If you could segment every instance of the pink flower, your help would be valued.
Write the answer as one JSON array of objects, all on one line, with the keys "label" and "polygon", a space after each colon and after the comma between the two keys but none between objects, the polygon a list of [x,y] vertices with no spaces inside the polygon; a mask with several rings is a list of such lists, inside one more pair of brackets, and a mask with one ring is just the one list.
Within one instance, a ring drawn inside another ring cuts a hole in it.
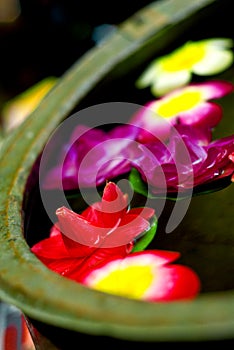
[{"label": "pink flower", "polygon": [[107,132],[100,129],[91,129],[82,125],[78,125],[69,139],[61,151],[57,160],[57,164],[46,171],[42,183],[44,189],[58,189],[69,190],[81,188],[95,187],[104,184],[108,180],[110,180],[120,175],[130,172],[130,164],[129,159],[131,156],[129,153],[129,148],[132,142],[136,139],[138,132],[136,127],[129,125],[124,125],[118,126]]},{"label": "pink flower", "polygon": [[234,151],[234,135],[233,135],[209,142],[200,130],[193,129],[188,126],[179,125],[173,129],[167,144],[160,142],[151,143],[138,146],[138,150],[135,151],[135,158],[132,164],[138,171],[141,175],[142,180],[150,186],[150,191],[154,194],[167,193],[185,192],[189,189],[195,189],[199,186],[214,185],[218,180],[225,179],[231,183],[231,178],[233,177],[234,169],[233,155]]},{"label": "pink flower", "polygon": [[[205,129],[209,132],[213,128],[219,123],[222,117],[222,109],[216,102],[210,102],[208,100],[220,98],[234,91],[234,86],[231,82],[214,80],[202,83],[194,83],[182,88],[177,89],[161,98],[147,103],[137,114],[133,116],[129,123],[131,123],[142,128],[142,130],[138,136],[138,141],[145,143],[152,141],[158,138],[161,140],[167,140],[170,132],[171,126],[180,125],[188,125],[192,127]],[[211,132],[209,137],[211,140]]]},{"label": "pink flower", "polygon": [[196,297],[200,290],[200,281],[197,275],[191,268],[176,264],[171,263],[181,255],[177,252],[155,250],[151,250],[129,254],[122,258],[110,259],[109,261],[105,261],[96,268],[90,270],[82,277],[81,282],[91,288],[108,293],[119,295],[124,297],[143,300],[153,302],[166,302],[176,300],[188,300]]}]

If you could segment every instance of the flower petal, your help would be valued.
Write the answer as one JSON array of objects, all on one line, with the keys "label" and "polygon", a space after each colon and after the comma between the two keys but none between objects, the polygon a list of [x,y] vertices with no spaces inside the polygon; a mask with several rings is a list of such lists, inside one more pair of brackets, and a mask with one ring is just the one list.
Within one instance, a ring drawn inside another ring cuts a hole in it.
[{"label": "flower petal", "polygon": [[158,60],[155,60],[150,63],[150,64],[136,81],[136,87],[142,89],[140,88],[144,88],[150,85],[154,82],[155,75],[161,74],[160,73],[160,66],[157,61]]},{"label": "flower petal", "polygon": [[71,278],[70,277],[70,275],[74,274],[74,271],[77,274],[85,258],[81,258],[75,257],[74,258],[64,259],[58,259],[46,261],[42,261],[48,268],[57,273],[65,277]]},{"label": "flower petal", "polygon": [[130,209],[129,214],[134,215],[139,215],[144,218],[144,219],[149,220],[154,216],[155,212],[156,211],[152,208],[146,207],[137,207],[139,208],[134,208]]},{"label": "flower petal", "polygon": [[186,70],[182,70],[184,71],[180,71],[171,73],[166,73],[166,72],[162,75],[157,77],[154,81],[151,87],[151,91],[154,96],[162,96],[177,88],[184,86],[190,81],[191,77],[191,73]]},{"label": "flower petal", "polygon": [[88,256],[93,253],[95,249],[94,247],[90,247],[86,245],[83,245],[70,239],[66,236],[64,237],[58,229],[58,227],[54,225],[52,228],[50,237],[42,240],[32,246],[31,250],[38,258],[43,259],[47,261],[52,260],[56,260],[74,258],[80,258]]},{"label": "flower petal", "polygon": [[116,228],[112,231],[108,232],[108,233],[102,243],[102,247],[115,247],[127,244],[131,242],[142,234],[144,233],[144,231],[148,230],[150,226],[149,222],[142,217],[137,215],[126,214],[122,219],[119,226],[115,227]]},{"label": "flower petal", "polygon": [[214,75],[219,73],[230,67],[233,62],[233,55],[232,51],[226,51],[210,50],[206,55],[203,60],[197,63],[193,66],[193,72],[198,75],[203,76],[210,75]]},{"label": "flower petal", "polygon": [[189,85],[189,88],[193,89],[193,88],[197,89],[202,93],[204,101],[205,100],[207,100],[220,98],[234,91],[234,85],[232,82],[221,80],[212,80],[201,83],[194,83]]},{"label": "flower petal", "polygon": [[211,128],[215,127],[221,120],[222,118],[222,108],[218,104],[209,102],[204,102],[195,107],[194,109],[186,111],[182,113],[178,116],[178,120],[179,124],[190,125],[196,127],[202,127],[205,129],[206,127]]},{"label": "flower petal", "polygon": [[105,248],[99,248],[95,249],[93,253],[91,255],[87,255],[86,257],[79,266],[79,270],[74,270],[70,272],[68,277],[79,282],[81,282],[86,275],[94,269],[95,269],[102,266],[108,261],[110,261],[114,259],[121,259],[125,257],[131,252],[133,248],[133,244],[129,242],[129,244],[121,246],[110,248],[109,247]]},{"label": "flower petal", "polygon": [[233,47],[234,43],[232,39],[228,38],[220,37],[221,38],[216,37],[218,38],[205,39],[200,41],[204,45],[207,47],[210,47],[218,49],[229,49]]},{"label": "flower petal", "polygon": [[16,127],[20,125],[28,116],[28,115],[34,111],[40,102],[44,97],[52,88],[59,79],[53,76],[49,76],[40,81],[12,99],[6,102],[3,106],[1,113],[1,115],[3,126],[6,130],[8,132],[12,130]]},{"label": "flower petal", "polygon": [[191,79],[193,73],[200,75],[210,75],[219,73],[230,67],[234,59],[234,53],[230,50],[233,45],[233,40],[226,38],[213,38],[199,41],[189,41],[180,47],[168,54],[153,60],[136,81],[136,87],[143,88],[150,86],[152,94],[156,96],[162,96],[171,91],[179,87],[185,86]]},{"label": "flower petal", "polygon": [[[124,297],[145,300],[153,302],[158,301],[167,301],[192,299],[200,292],[200,281],[196,273],[190,268],[180,265],[167,265],[171,258],[175,259],[178,258],[177,252],[149,251],[147,252],[141,252],[133,253],[122,259],[116,259],[108,262],[84,276],[82,283],[92,288],[108,293],[116,294]],[[166,261],[161,259],[163,255],[171,257]]]},{"label": "flower petal", "polygon": [[70,257],[69,253],[64,244],[63,239],[61,234],[58,234],[42,240],[32,246],[31,249],[32,252],[39,257],[43,258],[52,259],[61,259],[68,258]]},{"label": "flower petal", "polygon": [[155,284],[145,297],[145,299],[150,301],[165,302],[173,301],[178,300],[187,300],[194,299],[200,291],[201,285],[198,275],[191,268],[181,265],[176,264],[174,265],[162,267],[161,269],[156,269]]},{"label": "flower petal", "polygon": [[[59,155],[56,167],[49,169],[44,169],[43,187],[46,189],[53,189],[57,188],[65,190],[70,190],[83,187],[95,187],[104,184],[106,181],[126,173],[130,171],[130,167],[129,163],[130,153],[129,147],[137,136],[138,130],[134,125],[122,125],[114,128],[110,131],[106,132],[99,129],[90,129],[83,125],[79,125],[74,131]],[[59,143],[61,141],[53,140]]]},{"label": "flower petal", "polygon": [[123,194],[119,187],[113,182],[108,182],[105,187],[103,191],[102,202],[97,202],[88,207],[82,212],[82,216],[88,221],[89,221],[95,226],[113,228],[121,219],[121,218],[126,212],[128,204],[128,198],[127,194]]},{"label": "flower petal", "polygon": [[59,223],[59,227],[64,236],[75,242],[92,247],[115,247],[127,244],[131,242],[131,241],[149,228],[149,222],[142,217],[137,215],[132,215],[128,213],[122,218],[120,222],[120,226],[110,227],[101,227],[93,225],[92,222],[87,221],[80,215],[65,207],[60,207],[56,212],[58,219]]},{"label": "flower petal", "polygon": [[59,223],[59,227],[62,233],[66,236],[72,240],[81,244],[94,247],[97,247],[101,245],[112,228],[108,228],[100,227],[96,226],[86,219],[80,215],[65,207],[61,207],[56,210],[56,214],[58,218]]},{"label": "flower petal", "polygon": [[139,109],[132,117],[130,122],[138,126],[139,127],[138,142],[145,143],[160,141],[166,141],[169,139],[172,126],[176,126],[179,124],[191,125],[197,127],[207,130],[208,142],[212,133],[208,132],[219,123],[222,117],[222,107],[212,102],[206,102],[210,99],[216,99],[226,95],[234,91],[234,85],[230,82],[219,80],[200,83],[191,84],[185,87],[179,88],[156,100],[148,102],[145,106]]},{"label": "flower petal", "polygon": [[126,212],[127,204],[127,199],[128,199],[127,195],[124,195],[122,191],[120,189],[116,184],[112,182],[108,182],[105,187],[103,193],[101,206],[103,225],[104,227],[108,227],[110,228],[116,226],[120,221],[123,216]]}]

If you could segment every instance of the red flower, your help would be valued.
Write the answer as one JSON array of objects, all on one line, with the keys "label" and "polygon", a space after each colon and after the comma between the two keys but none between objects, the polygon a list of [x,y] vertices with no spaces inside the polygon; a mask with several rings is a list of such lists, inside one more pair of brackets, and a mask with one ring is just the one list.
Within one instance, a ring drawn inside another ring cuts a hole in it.
[{"label": "red flower", "polygon": [[78,281],[82,272],[83,267],[92,269],[92,267],[96,266],[105,259],[125,257],[129,253],[130,253],[133,247],[133,242],[122,246],[111,248],[100,248],[90,247],[71,240],[63,235],[58,229],[56,225],[54,225],[51,230],[49,238],[44,239],[33,246],[31,250],[48,268],[62,275],[75,280]]},{"label": "red flower", "polygon": [[58,222],[52,228],[49,237],[34,245],[31,250],[48,268],[66,277],[98,290],[127,297],[151,301],[165,301],[191,299],[197,295],[200,289],[200,281],[196,273],[190,268],[177,264],[169,264],[180,256],[179,252],[159,251],[161,250],[133,252],[134,242],[142,233],[150,229],[149,221],[154,215],[154,210],[150,208],[143,208],[127,209],[127,198],[114,183],[110,182],[105,186],[102,201],[95,203],[80,214],[64,207],[57,209]]},{"label": "red flower", "polygon": [[114,247],[124,245],[132,241],[145,231],[147,231],[150,227],[149,220],[154,214],[154,210],[150,208],[143,208],[127,209],[127,194],[124,195],[120,189],[112,182],[108,182],[104,189],[102,200],[101,202],[96,202],[80,214],[78,214],[71,210],[65,207],[58,208],[56,212],[59,222],[59,228],[65,236],[84,245],[98,247]]},{"label": "red flower", "polygon": [[133,249],[133,241],[144,232],[150,228],[149,221],[154,214],[154,210],[150,208],[141,208],[127,209],[127,195],[124,195],[117,185],[109,181],[104,189],[102,201],[95,203],[82,212],[82,214],[78,214],[65,207],[59,208],[56,212],[59,221],[52,228],[49,237],[35,244],[31,250],[37,257],[51,269],[61,274],[77,280],[81,271],[81,265],[85,264],[85,268],[94,266],[104,259],[111,258],[117,258],[126,256]]}]

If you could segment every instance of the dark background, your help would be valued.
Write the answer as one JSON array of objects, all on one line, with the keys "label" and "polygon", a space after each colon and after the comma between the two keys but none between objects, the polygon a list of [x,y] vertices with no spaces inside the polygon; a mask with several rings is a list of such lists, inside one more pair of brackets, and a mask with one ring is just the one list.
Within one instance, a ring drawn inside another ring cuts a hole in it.
[{"label": "dark background", "polygon": [[67,1],[61,0],[57,1],[53,0],[19,0],[20,9],[19,16],[13,21],[8,23],[0,21],[0,104],[25,90],[42,79],[48,76],[60,76],[82,55],[96,44],[95,39],[95,31],[104,24],[110,25],[106,30],[113,28],[133,14],[141,8],[152,2],[144,0],[137,1],[129,0],[108,1],[71,0]]}]

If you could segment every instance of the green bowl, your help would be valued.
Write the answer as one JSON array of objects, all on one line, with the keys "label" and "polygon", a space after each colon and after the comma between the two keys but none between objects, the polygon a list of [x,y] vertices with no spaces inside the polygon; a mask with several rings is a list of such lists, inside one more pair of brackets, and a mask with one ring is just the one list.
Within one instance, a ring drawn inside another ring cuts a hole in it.
[{"label": "green bowl", "polygon": [[[187,302],[150,303],[128,299],[95,291],[64,278],[47,269],[30,251],[30,242],[39,230],[43,215],[38,196],[38,167],[39,157],[48,139],[57,126],[72,113],[92,105],[113,101],[120,101],[141,104],[145,98],[142,91],[136,91],[134,84],[135,79],[148,63],[155,57],[170,51],[190,39],[197,40],[205,38],[222,37],[234,38],[234,33],[232,21],[231,1],[198,0],[193,2],[184,0],[166,0],[153,2],[122,23],[102,44],[93,48],[83,56],[61,77],[56,85],[24,123],[3,140],[1,147],[0,174],[1,178],[0,187],[1,232],[0,239],[1,252],[0,257],[0,299],[17,307],[26,315],[31,331],[35,326],[38,331],[34,335],[38,349],[65,349],[68,340],[91,342],[101,346],[120,345],[124,344],[131,348],[147,342],[147,348],[155,347],[155,343],[166,342],[211,342],[215,341],[228,342],[234,339],[234,254],[233,209],[234,187],[230,186],[211,194],[194,197],[188,211],[180,225],[169,235],[165,235],[162,224],[158,231],[155,244],[158,249],[168,249],[181,251],[182,256],[181,261],[198,272],[202,282],[202,292],[196,300]],[[216,132],[217,137],[233,134],[234,126],[233,114],[234,110],[233,96],[229,95],[219,100],[223,108],[225,116]],[[225,79],[234,82],[233,67],[218,76],[218,79]]]}]

